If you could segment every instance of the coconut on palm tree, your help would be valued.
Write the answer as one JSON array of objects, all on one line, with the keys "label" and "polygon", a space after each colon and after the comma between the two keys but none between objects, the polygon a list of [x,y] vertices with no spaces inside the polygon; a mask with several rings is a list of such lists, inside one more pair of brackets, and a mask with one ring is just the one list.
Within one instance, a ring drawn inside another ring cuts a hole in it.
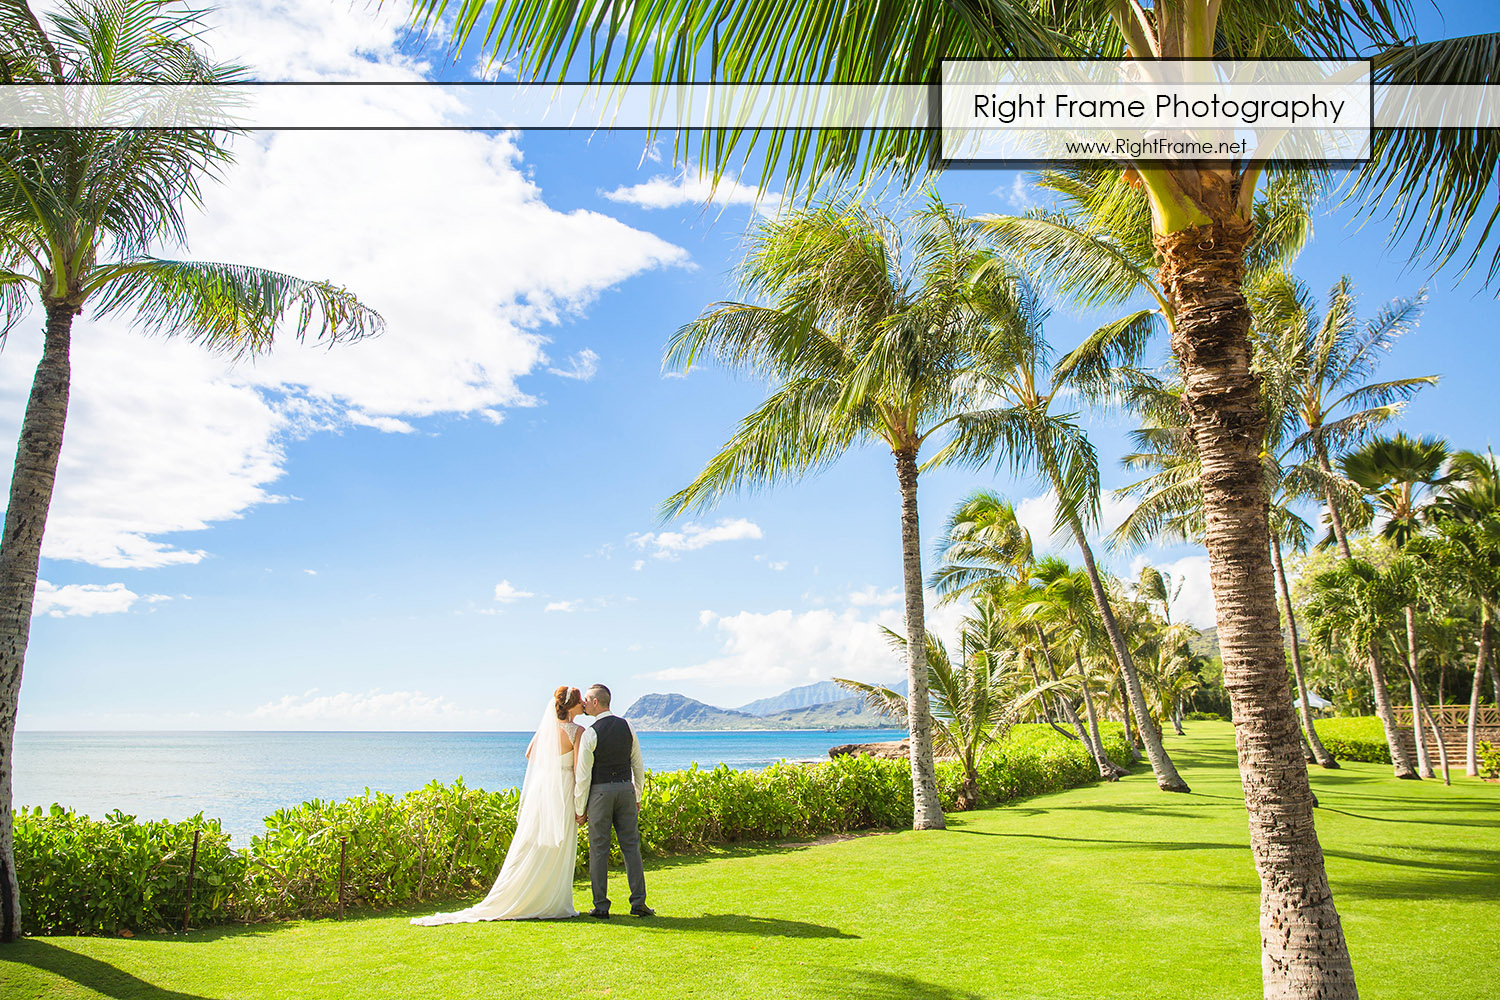
[{"label": "coconut on palm tree", "polygon": [[[21,933],[20,894],[14,866],[12,796],[13,736],[42,545],[69,405],[72,323],[87,309],[95,316],[124,311],[148,332],[185,337],[234,357],[252,356],[268,349],[281,329],[333,343],[378,331],[381,319],[340,286],[239,265],[166,259],[156,256],[158,245],[184,242],[184,207],[199,202],[201,180],[221,170],[230,160],[223,133],[200,129],[129,130],[8,128],[0,133],[0,329],[14,331],[22,312],[33,303],[42,306],[42,352],[23,418],[0,549],[0,909],[0,941],[14,941]],[[42,24],[23,0],[0,0],[0,62],[8,83],[225,83],[239,78],[237,68],[209,62],[192,44],[200,26],[195,13],[159,0],[120,0],[95,5],[66,1]]]}]

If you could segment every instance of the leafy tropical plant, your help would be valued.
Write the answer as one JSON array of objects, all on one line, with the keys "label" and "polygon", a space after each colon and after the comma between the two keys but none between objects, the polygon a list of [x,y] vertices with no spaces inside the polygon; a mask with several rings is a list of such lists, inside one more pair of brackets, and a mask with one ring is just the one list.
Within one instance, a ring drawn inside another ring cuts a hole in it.
[{"label": "leafy tropical plant", "polygon": [[[89,306],[95,316],[124,311],[146,332],[185,337],[234,358],[268,351],[279,329],[338,343],[379,331],[381,318],[340,286],[239,265],[157,258],[157,246],[185,241],[185,208],[200,201],[202,178],[214,176],[231,161],[224,133],[208,129],[50,129],[0,128],[0,330],[11,334],[30,304],[39,303],[44,314],[43,348],[23,418],[0,549],[0,918],[0,942],[21,936],[21,900],[14,862],[11,787],[13,735],[44,531],[51,502],[71,387],[71,337],[74,320]],[[0,0],[0,62],[6,82],[54,85],[86,83],[222,84],[244,79],[238,67],[210,62],[194,45],[201,26],[197,12],[165,0],[63,1],[42,25],[24,0]]]}]

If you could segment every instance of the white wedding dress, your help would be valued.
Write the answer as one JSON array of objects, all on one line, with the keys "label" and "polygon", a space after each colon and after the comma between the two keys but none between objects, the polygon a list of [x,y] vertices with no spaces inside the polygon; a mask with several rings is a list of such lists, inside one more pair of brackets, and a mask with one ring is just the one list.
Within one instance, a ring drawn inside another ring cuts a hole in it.
[{"label": "white wedding dress", "polygon": [[518,809],[517,828],[496,881],[484,900],[463,910],[411,919],[412,924],[427,926],[494,920],[557,919],[574,917],[573,888],[577,850],[577,823],[574,805],[574,752],[561,753],[557,733],[561,729],[575,745],[579,725],[558,721],[549,704],[534,741]]}]

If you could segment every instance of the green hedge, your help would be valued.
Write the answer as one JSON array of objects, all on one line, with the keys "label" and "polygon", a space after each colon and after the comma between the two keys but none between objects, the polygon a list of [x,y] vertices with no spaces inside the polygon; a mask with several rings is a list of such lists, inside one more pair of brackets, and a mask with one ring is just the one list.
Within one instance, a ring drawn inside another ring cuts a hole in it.
[{"label": "green hedge", "polygon": [[1391,759],[1382,724],[1379,719],[1373,716],[1347,717],[1314,720],[1316,731],[1325,748],[1339,760],[1358,761],[1390,764]]},{"label": "green hedge", "polygon": [[[105,934],[161,931],[181,926],[193,832],[202,829],[191,921],[195,925],[329,915],[337,910],[341,846],[345,853],[345,904],[372,909],[475,897],[489,888],[513,836],[518,793],[473,790],[460,781],[432,784],[399,797],[375,792],[336,802],[312,801],[273,813],[245,851],[234,852],[216,820],[140,823],[117,812],[94,822],[57,806],[17,812],[16,853],[26,934]],[[913,811],[909,766],[905,761],[845,756],[826,763],[774,765],[756,773],[721,767],[650,774],[640,812],[643,854],[659,856],[733,842],[798,839],[871,828],[907,827]],[[1017,726],[1007,741],[991,749],[979,764],[981,805],[990,805],[1096,781],[1098,772],[1081,745],[1040,726]],[[963,772],[955,761],[939,761],[937,777],[946,808],[954,806]],[[1103,731],[1110,757],[1123,765],[1130,759],[1120,726]],[[587,865],[586,832],[579,831],[578,870]]]}]

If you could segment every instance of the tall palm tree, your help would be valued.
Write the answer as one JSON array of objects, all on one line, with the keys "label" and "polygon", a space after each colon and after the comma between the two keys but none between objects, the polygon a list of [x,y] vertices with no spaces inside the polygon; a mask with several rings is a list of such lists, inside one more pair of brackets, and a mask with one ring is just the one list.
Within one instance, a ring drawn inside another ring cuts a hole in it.
[{"label": "tall palm tree", "polygon": [[1329,290],[1327,307],[1319,318],[1305,285],[1290,278],[1262,283],[1256,298],[1258,324],[1265,332],[1262,339],[1274,342],[1289,374],[1287,415],[1301,424],[1288,446],[1289,450],[1316,463],[1327,479],[1325,498],[1331,531],[1343,557],[1350,557],[1345,519],[1350,509],[1334,491],[1332,455],[1361,446],[1377,429],[1399,417],[1405,401],[1423,388],[1439,381],[1435,375],[1376,381],[1370,378],[1395,342],[1414,327],[1425,303],[1425,293],[1393,300],[1363,325],[1357,318],[1357,300],[1351,280],[1345,275]]},{"label": "tall palm tree", "polygon": [[[919,470],[948,462],[975,465],[991,456],[968,440],[987,431],[986,405],[1003,374],[991,344],[990,318],[975,307],[977,298],[993,299],[997,279],[985,265],[994,258],[959,212],[934,198],[911,219],[911,232],[853,202],[826,202],[764,223],[754,231],[741,271],[743,289],[768,303],[720,302],[680,329],[667,349],[666,365],[686,372],[704,357],[769,380],[772,390],[694,481],[663,504],[667,517],[710,506],[729,492],[801,477],[825,467],[859,444],[887,448],[894,458],[899,489],[909,686],[908,705],[916,829],[942,829],[943,819],[933,766],[917,495]],[[924,466],[918,463],[923,447],[946,436],[948,442]]]},{"label": "tall palm tree", "polygon": [[1073,673],[1053,682],[1060,690],[1077,690],[1084,704],[1089,734],[1088,743],[1102,777],[1110,781],[1127,773],[1109,760],[1103,746],[1094,694],[1105,692],[1114,686],[1113,678],[1101,679],[1098,670],[1091,668],[1110,647],[1094,599],[1092,584],[1085,573],[1076,570],[1060,559],[1052,558],[1039,562],[1033,575],[1036,586],[1027,605],[1022,609],[1024,616],[1046,628],[1054,636],[1059,654],[1073,660]]},{"label": "tall palm tree", "polygon": [[[1340,643],[1348,650],[1377,650],[1382,639],[1392,634],[1404,608],[1411,598],[1414,569],[1409,559],[1399,556],[1382,569],[1353,557],[1343,560],[1333,569],[1318,573],[1312,580],[1313,595],[1307,605],[1314,640],[1326,650]],[[1389,744],[1395,739],[1394,721],[1389,715],[1390,698],[1381,673],[1372,673],[1376,706],[1386,705],[1388,710],[1382,720]],[[1393,769],[1397,778],[1413,779],[1418,778],[1403,754],[1398,759],[1393,752]]]},{"label": "tall palm tree", "polygon": [[[645,67],[660,82],[812,80],[829,83],[881,84],[939,79],[943,59],[1371,57],[1379,82],[1426,83],[1489,81],[1500,75],[1500,50],[1494,35],[1418,42],[1412,4],[1405,0],[1223,0],[1146,4],[1143,0],[1037,4],[1022,0],[813,0],[795,11],[774,0],[645,5],[626,0],[512,3],[501,0],[413,0],[415,15],[425,21],[453,10],[454,40],[460,44],[480,25],[490,54],[513,59],[523,77],[558,76],[582,63],[593,80],[629,80]],[[1211,573],[1218,610],[1218,633],[1238,722],[1237,744],[1262,894],[1262,967],[1266,997],[1315,995],[1334,1000],[1357,996],[1351,961],[1327,882],[1294,716],[1280,696],[1284,657],[1270,564],[1268,516],[1257,454],[1260,414],[1248,340],[1249,314],[1243,290],[1247,254],[1258,220],[1252,204],[1267,165],[1253,160],[1230,163],[1168,163],[1115,173],[1139,184],[1149,200],[1159,276],[1173,314],[1173,349],[1183,362],[1192,432],[1200,439]],[[1467,246],[1466,267],[1493,245],[1500,210],[1487,196],[1500,155],[1500,135],[1480,129],[1378,130],[1353,195],[1368,210],[1394,215],[1393,238],[1405,237],[1419,253],[1445,263]],[[927,170],[937,139],[933,130],[842,129],[761,135],[753,130],[719,130],[699,146],[699,155],[717,174],[740,168],[753,149],[763,152],[765,179],[784,166],[791,187],[854,173],[916,176]]]},{"label": "tall palm tree", "polygon": [[[1478,639],[1466,736],[1466,774],[1478,775],[1476,728],[1484,673],[1491,656],[1493,623],[1500,608],[1500,465],[1493,454],[1462,451],[1450,456],[1446,477],[1448,481],[1432,508],[1436,538],[1413,540],[1414,553],[1446,587],[1455,588],[1478,605]],[[1500,680],[1496,680],[1496,702],[1500,705]]]},{"label": "tall palm tree", "polygon": [[[20,893],[14,865],[12,795],[13,737],[44,529],[51,501],[69,401],[71,333],[74,320],[89,306],[95,315],[126,311],[148,332],[186,337],[238,358],[265,352],[283,327],[301,337],[310,331],[327,342],[353,339],[379,330],[381,319],[341,287],[240,265],[162,259],[153,255],[157,245],[184,242],[184,207],[199,202],[201,178],[215,175],[231,160],[222,133],[201,129],[129,130],[0,129],[0,329],[11,330],[34,300],[44,311],[43,348],[23,418],[0,549],[0,877],[0,941],[13,941],[21,934]],[[7,83],[226,83],[240,78],[238,68],[209,62],[192,44],[201,26],[196,13],[162,0],[115,0],[95,4],[66,0],[42,23],[23,0],[0,0],[0,61]]]},{"label": "tall palm tree", "polygon": [[[1125,395],[1127,404],[1143,417],[1143,426],[1132,433],[1139,450],[1124,457],[1126,467],[1152,471],[1148,476],[1117,491],[1117,496],[1139,498],[1139,503],[1114,532],[1112,542],[1138,547],[1160,540],[1201,541],[1204,531],[1201,473],[1192,436],[1188,433],[1186,412],[1181,404],[1182,386],[1136,372],[1130,379]],[[1296,503],[1313,491],[1321,493],[1324,476],[1309,463],[1292,464],[1280,438],[1287,423],[1284,417],[1286,374],[1285,354],[1274,339],[1262,337],[1257,323],[1256,369],[1264,388],[1262,399],[1267,415],[1262,464],[1269,501],[1270,556],[1289,634],[1289,649],[1306,754],[1323,768],[1338,769],[1339,763],[1320,741],[1310,707],[1300,638],[1283,560],[1283,544],[1300,551],[1306,548],[1312,528],[1296,513]],[[1332,488],[1345,492],[1341,484]]]},{"label": "tall palm tree", "polygon": [[[1078,361],[1078,351],[1052,366],[1052,351],[1042,329],[1048,313],[1032,283],[1014,274],[992,289],[996,294],[977,301],[977,307],[986,314],[994,334],[989,350],[1003,363],[993,391],[993,405],[971,421],[973,432],[951,442],[942,454],[972,462],[991,455],[1016,471],[1034,473],[1049,487],[1056,502],[1055,530],[1068,532],[1078,548],[1104,630],[1124,680],[1131,710],[1135,713],[1158,786],[1167,792],[1189,791],[1150,723],[1145,692],[1093,555],[1086,530],[1098,522],[1100,498],[1097,457],[1075,413],[1053,409],[1063,391],[1100,378],[1106,363],[1093,357],[1085,364]],[[1149,317],[1126,320],[1134,326],[1149,325]],[[987,265],[990,272],[1000,272],[999,261]]]},{"label": "tall palm tree", "polygon": [[[1431,437],[1415,440],[1400,432],[1393,437],[1377,437],[1339,459],[1343,475],[1363,489],[1383,523],[1380,534],[1401,549],[1406,549],[1422,528],[1425,503],[1441,485],[1441,474],[1449,452],[1443,440]],[[1421,727],[1424,714],[1434,733],[1446,784],[1448,780],[1446,751],[1439,724],[1427,707],[1421,685],[1417,641],[1416,601],[1404,607],[1407,647],[1406,670],[1410,685],[1415,749],[1419,771],[1424,779],[1434,776]]]}]

